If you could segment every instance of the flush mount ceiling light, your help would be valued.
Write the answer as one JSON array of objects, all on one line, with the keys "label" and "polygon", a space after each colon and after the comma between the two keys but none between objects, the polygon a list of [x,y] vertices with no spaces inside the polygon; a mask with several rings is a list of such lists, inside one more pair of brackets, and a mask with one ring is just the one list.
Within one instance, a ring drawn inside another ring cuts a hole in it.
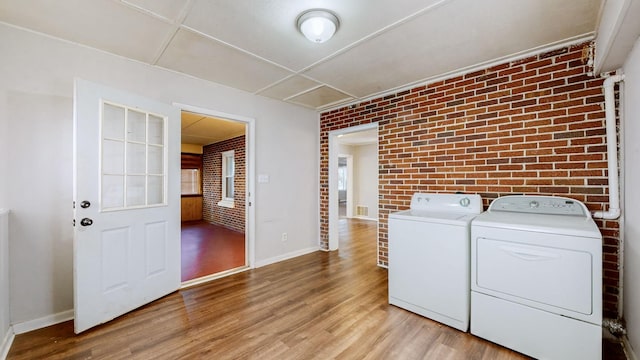
[{"label": "flush mount ceiling light", "polygon": [[338,29],[339,25],[339,21],[336,15],[328,10],[320,9],[313,9],[302,13],[298,18],[297,25],[300,32],[310,41],[316,43],[322,43],[330,39]]}]

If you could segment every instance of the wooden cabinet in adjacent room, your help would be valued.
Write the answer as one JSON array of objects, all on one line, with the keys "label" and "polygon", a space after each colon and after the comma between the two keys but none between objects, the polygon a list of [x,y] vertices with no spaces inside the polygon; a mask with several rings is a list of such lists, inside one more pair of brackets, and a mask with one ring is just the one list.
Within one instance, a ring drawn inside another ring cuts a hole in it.
[{"label": "wooden cabinet in adjacent room", "polygon": [[202,196],[183,196],[181,199],[181,220],[185,221],[202,220]]}]

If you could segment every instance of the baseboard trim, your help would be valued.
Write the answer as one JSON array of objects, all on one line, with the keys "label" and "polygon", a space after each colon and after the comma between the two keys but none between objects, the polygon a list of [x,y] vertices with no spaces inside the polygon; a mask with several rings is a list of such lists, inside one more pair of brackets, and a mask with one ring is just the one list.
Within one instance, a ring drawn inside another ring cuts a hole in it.
[{"label": "baseboard trim", "polygon": [[262,260],[256,261],[255,266],[257,268],[261,267],[275,263],[293,258],[311,253],[321,250],[318,246],[314,246],[316,247],[312,247],[288,253],[274,257]]},{"label": "baseboard trim", "polygon": [[639,360],[635,353],[634,352],[630,344],[626,335],[624,336],[623,337],[623,342],[624,350],[628,360]]},{"label": "baseboard trim", "polygon": [[224,271],[210,275],[182,282],[180,289],[184,289],[195,286],[199,285],[231,275],[250,270],[250,267],[246,266],[242,266],[240,267]]},{"label": "baseboard trim", "polygon": [[10,325],[0,347],[0,358],[1,360],[5,360],[7,357],[15,336],[13,329]]},{"label": "baseboard trim", "polygon": [[13,324],[13,332],[17,335],[49,326],[53,325],[70,320],[74,319],[74,310],[69,310],[50,315],[36,319],[24,322]]}]

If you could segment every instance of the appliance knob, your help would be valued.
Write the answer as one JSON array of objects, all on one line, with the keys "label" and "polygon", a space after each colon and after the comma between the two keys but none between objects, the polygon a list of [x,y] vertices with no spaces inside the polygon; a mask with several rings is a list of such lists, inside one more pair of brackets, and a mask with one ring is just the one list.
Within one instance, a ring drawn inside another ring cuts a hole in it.
[{"label": "appliance knob", "polygon": [[461,199],[460,200],[459,202],[462,207],[468,207],[470,204],[470,199],[466,197]]},{"label": "appliance knob", "polygon": [[535,201],[531,201],[529,205],[530,205],[530,208],[538,208],[539,206],[539,202]]}]

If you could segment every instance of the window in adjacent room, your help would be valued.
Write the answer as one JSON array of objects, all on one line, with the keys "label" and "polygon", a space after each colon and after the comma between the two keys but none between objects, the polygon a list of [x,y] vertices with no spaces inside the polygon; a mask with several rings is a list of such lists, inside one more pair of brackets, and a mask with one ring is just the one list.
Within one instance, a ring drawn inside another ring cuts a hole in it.
[{"label": "window in adjacent room", "polygon": [[234,151],[230,150],[222,153],[222,174],[221,178],[222,186],[222,200],[217,204],[220,206],[234,208],[234,189],[235,167]]},{"label": "window in adjacent room", "polygon": [[200,170],[198,169],[181,169],[181,195],[200,195],[201,191]]}]

